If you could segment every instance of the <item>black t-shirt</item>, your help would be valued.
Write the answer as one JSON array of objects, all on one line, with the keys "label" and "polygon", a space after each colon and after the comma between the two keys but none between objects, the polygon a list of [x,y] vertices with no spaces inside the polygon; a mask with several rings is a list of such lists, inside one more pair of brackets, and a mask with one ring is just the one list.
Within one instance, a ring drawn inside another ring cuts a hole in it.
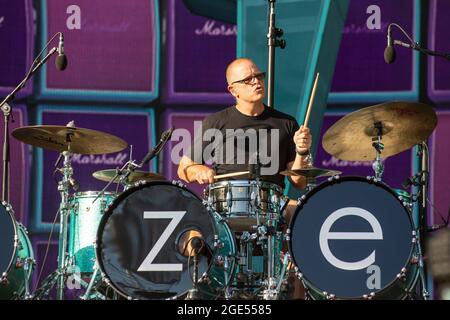
[{"label": "black t-shirt", "polygon": [[[293,141],[294,134],[299,128],[296,120],[291,116],[266,106],[264,110],[259,116],[249,116],[240,112],[234,105],[219,112],[213,114],[205,118],[202,123],[202,134],[196,133],[194,141],[194,154],[192,154],[192,145],[188,155],[197,163],[212,165],[217,174],[222,174],[249,170],[249,164],[257,164],[257,156],[261,165],[261,179],[272,182],[284,187],[284,177],[278,173],[285,170],[288,163],[295,160],[295,145]],[[233,179],[245,179],[245,177],[237,177]]]}]

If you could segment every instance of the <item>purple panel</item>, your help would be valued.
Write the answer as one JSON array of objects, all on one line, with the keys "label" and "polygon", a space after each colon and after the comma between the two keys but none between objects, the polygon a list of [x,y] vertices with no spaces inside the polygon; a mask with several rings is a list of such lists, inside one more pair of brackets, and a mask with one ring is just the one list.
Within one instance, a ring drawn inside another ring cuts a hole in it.
[{"label": "purple panel", "polygon": [[[0,94],[2,97],[12,91],[24,78],[33,59],[34,41],[34,32],[32,0],[17,0],[13,1],[7,0],[0,0],[0,39],[1,43],[0,58]],[[29,81],[16,97],[19,97],[31,94],[32,90],[32,81]]]},{"label": "purple panel", "polygon": [[168,0],[168,57],[166,68],[168,72],[165,96],[165,100],[169,102],[201,102],[222,103],[226,104],[232,102],[232,96],[228,93],[225,75],[226,66],[236,57],[236,26],[191,14],[181,1]]},{"label": "purple panel", "polygon": [[432,202],[435,208],[434,212],[430,207],[430,212],[433,212],[431,216],[433,220],[431,223],[439,224],[443,222],[439,214],[440,213],[445,219],[450,209],[450,176],[448,173],[450,166],[450,112],[438,112],[438,124],[432,136],[431,165],[431,184],[430,182],[431,190],[430,191]]},{"label": "purple panel", "polygon": [[[153,90],[155,79],[155,39],[154,0],[130,0],[110,0],[106,3],[100,0],[47,0],[48,39],[57,32],[62,31],[65,37],[65,50],[69,61],[67,69],[63,72],[57,71],[52,62],[47,64],[47,88],[51,89],[100,90],[115,90],[148,92]],[[76,19],[80,19],[80,27],[76,26]]]},{"label": "purple panel", "polygon": [[[133,159],[142,160],[146,154],[153,140],[152,134],[153,130],[149,124],[152,123],[149,113],[140,113],[88,111],[71,111],[51,110],[47,109],[42,112],[42,124],[53,125],[66,125],[69,121],[74,120],[77,127],[91,129],[115,135],[133,146]],[[95,171],[106,169],[114,169],[123,165],[129,158],[129,147],[117,153],[102,155],[74,155],[72,159],[72,163],[74,170],[74,178],[79,182],[80,187],[79,191],[100,191],[107,183],[93,179],[92,175]],[[54,165],[58,156],[58,152],[44,150],[43,155],[42,172],[43,186],[37,188],[42,188],[42,222],[52,222],[59,205],[60,199],[56,183],[52,176],[54,169]],[[115,191],[115,183],[108,190]],[[60,179],[60,175],[56,175],[55,179]],[[144,170],[149,170],[149,164]]]},{"label": "purple panel", "polygon": [[[450,27],[450,21],[447,14],[450,12],[450,1],[436,0],[432,0],[430,3],[429,33],[430,37],[429,46],[431,50],[436,50],[442,52],[450,52],[450,44],[448,40],[448,31]],[[447,60],[440,57],[435,58],[431,57],[429,59],[429,77],[428,88],[430,97],[435,101],[441,102],[442,101],[450,102],[450,62]]]},{"label": "purple panel", "polygon": [[[398,91],[410,91],[414,89],[413,78],[413,51],[408,49],[396,47],[397,57],[395,63],[389,64],[384,63],[383,53],[386,46],[387,27],[389,23],[394,22],[402,26],[409,35],[413,35],[415,21],[414,20],[414,0],[353,0],[350,4],[335,70],[331,91],[332,93],[355,92]],[[373,13],[366,13],[368,8],[373,5],[380,7],[381,22],[380,29],[368,29],[368,21]],[[404,41],[404,37],[398,29],[393,28],[393,38]]]},{"label": "purple panel", "polygon": [[[189,113],[185,112],[175,112],[168,110],[165,114],[165,127],[168,128],[173,127],[177,129],[187,129],[193,140],[194,134],[194,121],[201,121],[208,115],[213,112],[193,112]],[[171,152],[173,147],[180,142],[171,140],[167,145],[164,152],[164,173],[168,180],[179,180],[177,173],[178,163],[175,159],[171,159]],[[202,196],[205,185],[200,185],[197,183],[190,183],[186,185],[190,190],[194,191],[197,195]],[[172,139],[176,137],[173,135]],[[180,157],[183,155],[179,155]]]},{"label": "purple panel", "polygon": [[[10,186],[9,201],[13,208],[17,220],[21,222],[26,226],[28,222],[28,199],[29,163],[29,147],[25,144],[13,138],[11,134],[10,135]],[[10,121],[10,134],[15,129],[27,125],[27,112],[25,106],[12,105],[12,117],[14,121]],[[0,138],[3,144],[4,130],[3,118],[0,125]],[[2,171],[0,171],[0,181],[2,181]]]},{"label": "purple panel", "polygon": [[[318,167],[342,171],[343,176],[355,175],[360,176],[373,176],[374,174],[371,162],[365,162],[343,161],[336,158],[327,153],[323,148],[321,142],[319,145],[316,156],[314,160],[314,165]],[[393,188],[401,188],[402,182],[411,176],[412,168],[412,150],[408,150],[396,155],[388,158],[384,161],[385,169],[382,179],[386,183]],[[324,133],[335,123],[345,115],[332,115],[330,114],[325,116],[323,123],[319,142],[322,141]]]}]

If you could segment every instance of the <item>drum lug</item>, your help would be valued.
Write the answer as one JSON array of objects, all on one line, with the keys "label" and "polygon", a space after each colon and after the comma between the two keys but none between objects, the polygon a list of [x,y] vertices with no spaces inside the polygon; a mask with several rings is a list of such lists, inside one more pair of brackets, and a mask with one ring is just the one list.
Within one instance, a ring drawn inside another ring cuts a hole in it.
[{"label": "drum lug", "polygon": [[198,281],[198,283],[203,283],[209,285],[213,282],[211,280],[210,278],[205,272]]},{"label": "drum lug", "polygon": [[375,293],[373,292],[371,292],[371,293],[363,295],[363,299],[367,300],[371,300],[375,297]]},{"label": "drum lug", "polygon": [[297,199],[297,206],[301,204],[306,198],[306,195],[303,195]]},{"label": "drum lug", "polygon": [[396,277],[398,277],[396,278],[403,282],[407,281],[406,280],[406,270],[407,272],[406,268],[402,268],[399,274],[398,273]]},{"label": "drum lug", "polygon": [[181,188],[185,188],[185,186],[182,181],[178,180],[172,180],[172,181],[171,183],[176,186],[183,187]]},{"label": "drum lug", "polygon": [[334,294],[328,294],[328,293],[324,291],[323,294],[326,298],[328,300],[335,300],[335,298],[336,298]]},{"label": "drum lug", "polygon": [[8,273],[4,272],[1,277],[0,280],[0,284],[3,285],[9,285],[9,282],[7,278],[7,274]]}]

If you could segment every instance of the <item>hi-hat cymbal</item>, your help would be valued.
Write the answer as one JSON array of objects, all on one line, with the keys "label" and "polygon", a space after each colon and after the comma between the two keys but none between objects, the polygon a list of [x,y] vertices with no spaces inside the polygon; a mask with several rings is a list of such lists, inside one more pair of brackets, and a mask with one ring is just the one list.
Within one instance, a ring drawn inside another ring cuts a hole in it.
[{"label": "hi-hat cymbal", "polygon": [[28,126],[15,129],[12,133],[13,137],[23,142],[34,146],[59,152],[68,151],[69,144],[66,139],[70,139],[70,152],[77,154],[106,154],[121,151],[127,147],[127,143],[120,138],[113,135],[94,130],[82,128],[64,126],[42,125],[36,126]]},{"label": "hi-hat cymbal", "polygon": [[[143,180],[144,181],[164,181],[167,179],[163,175],[155,173],[148,172],[142,171],[134,171],[128,176],[128,180],[124,183],[131,184],[135,182]],[[93,177],[99,180],[106,182],[110,182],[116,175],[117,171],[114,169],[108,169],[104,170],[97,171],[93,173]],[[115,179],[114,183],[120,183],[119,179]]]},{"label": "hi-hat cymbal", "polygon": [[394,155],[411,148],[415,145],[427,139],[437,125],[437,117],[435,112],[432,107],[425,104],[412,102],[403,102],[399,101],[380,104],[362,109],[346,115],[327,130],[323,137],[322,143],[323,147],[328,153],[341,160],[354,161],[371,161],[375,159],[376,155],[375,149],[372,145],[373,141],[372,139],[377,137],[377,130],[375,126],[378,122],[382,129],[382,138],[381,142],[385,145],[381,153],[382,159]]},{"label": "hi-hat cymbal", "polygon": [[288,170],[280,172],[281,175],[290,176],[302,176],[310,178],[312,178],[330,176],[339,175],[343,173],[340,171],[326,169],[313,167],[309,167],[309,168],[296,169]]}]

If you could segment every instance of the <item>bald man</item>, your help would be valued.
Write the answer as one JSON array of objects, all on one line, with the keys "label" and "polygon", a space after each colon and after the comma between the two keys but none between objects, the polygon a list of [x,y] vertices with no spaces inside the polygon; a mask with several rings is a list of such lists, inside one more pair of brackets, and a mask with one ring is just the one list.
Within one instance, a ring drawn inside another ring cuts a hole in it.
[{"label": "bald man", "polygon": [[[222,148],[224,153],[222,158],[215,153],[214,168],[206,165],[212,159],[205,159],[208,155],[204,153],[198,155],[192,147],[189,153],[181,158],[178,169],[178,174],[181,179],[187,182],[197,182],[201,184],[215,183],[214,176],[218,174],[223,174],[249,170],[250,159],[255,160],[250,146],[251,135],[244,134],[244,138],[248,139],[244,149],[240,149],[234,139],[239,137],[238,132],[247,132],[252,129],[257,133],[257,145],[258,155],[262,160],[261,179],[278,185],[284,188],[284,177],[278,172],[289,169],[299,169],[307,166],[307,158],[312,141],[309,129],[304,127],[299,127],[295,119],[288,115],[264,105],[263,101],[265,94],[265,73],[260,70],[252,60],[244,58],[239,58],[230,63],[226,71],[226,78],[228,85],[228,90],[234,97],[236,101],[234,105],[203,119],[201,132],[196,134],[195,138],[204,151],[208,148],[207,144],[214,140],[214,151],[220,153]],[[301,299],[305,297],[304,287],[290,268],[288,280],[288,299]],[[289,200],[282,216],[289,223],[296,210],[296,201]],[[296,176],[289,179],[293,186],[299,189],[304,189],[307,181],[304,177]],[[230,145],[234,148],[232,152],[225,147],[230,136],[233,140]],[[214,135],[214,130],[219,130],[220,134]],[[244,162],[239,157],[243,152]],[[270,153],[271,157],[262,158]],[[208,141],[212,136],[216,137]]]},{"label": "bald man", "polygon": [[[261,172],[261,179],[274,183],[284,188],[284,177],[278,173],[283,170],[304,168],[307,164],[307,158],[312,141],[309,129],[304,127],[299,127],[295,119],[291,116],[264,105],[265,87],[265,75],[252,60],[245,58],[239,58],[230,63],[226,71],[226,78],[228,85],[228,90],[235,98],[236,104],[205,118],[202,123],[202,134],[197,134],[196,139],[202,139],[202,151],[206,146],[203,136],[208,129],[216,129],[221,132],[223,141],[215,141],[223,146],[227,143],[226,139],[230,137],[227,130],[247,130],[252,128],[261,133],[267,133],[267,137],[263,140],[264,135],[260,133],[257,139],[259,155],[271,155],[270,163],[264,163]],[[214,183],[214,175],[248,170],[252,152],[246,143],[245,150],[235,150],[231,153],[223,147],[225,154],[222,163],[215,161],[214,168],[208,166],[203,154],[199,156],[192,153],[184,155],[179,162],[178,172],[179,178],[187,182],[197,182],[201,184]],[[306,179],[300,176],[289,178],[293,186],[299,189],[304,189],[306,185]],[[291,201],[284,213],[285,219],[289,222],[295,210],[296,203]],[[245,162],[239,161],[240,152],[244,154]],[[270,174],[265,174],[264,170],[268,173],[270,168]]]}]

